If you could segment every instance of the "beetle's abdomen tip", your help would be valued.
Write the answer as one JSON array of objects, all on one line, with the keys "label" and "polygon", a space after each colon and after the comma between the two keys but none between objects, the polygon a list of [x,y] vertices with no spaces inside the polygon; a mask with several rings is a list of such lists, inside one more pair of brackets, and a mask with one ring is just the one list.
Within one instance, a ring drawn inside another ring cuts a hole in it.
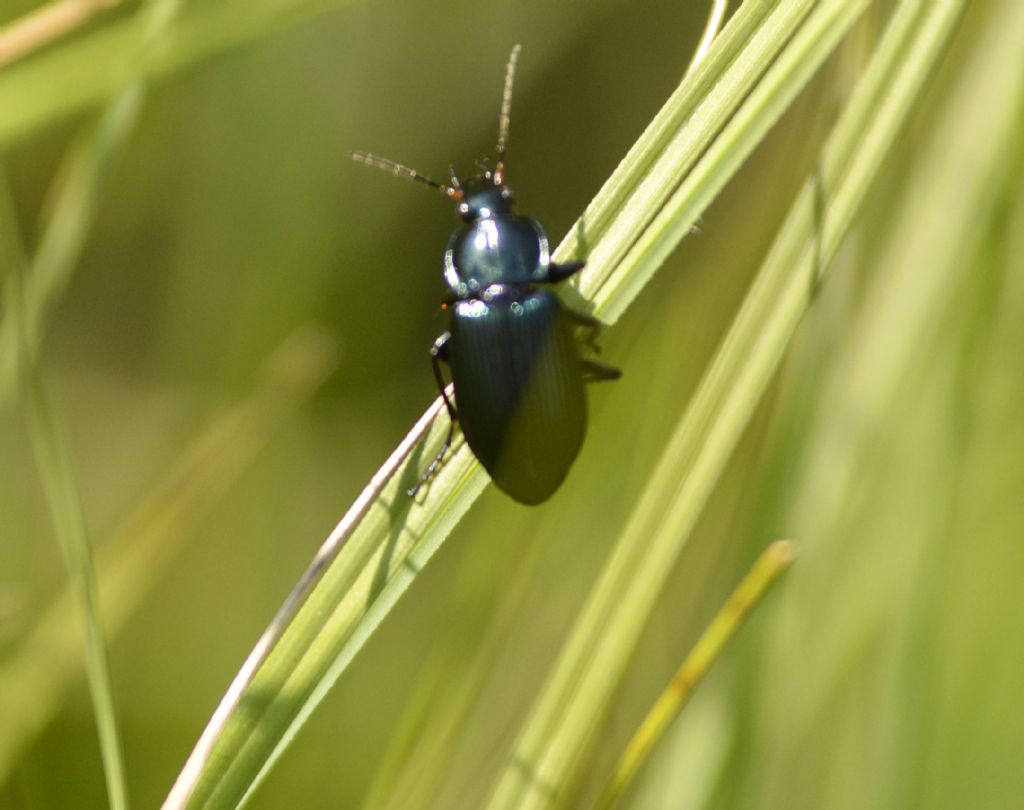
[{"label": "beetle's abdomen tip", "polygon": [[512,478],[495,477],[492,473],[492,480],[504,493],[519,503],[529,506],[539,505],[551,498],[564,482],[569,469],[565,469],[559,477],[548,476],[542,479],[528,479],[516,476]]}]

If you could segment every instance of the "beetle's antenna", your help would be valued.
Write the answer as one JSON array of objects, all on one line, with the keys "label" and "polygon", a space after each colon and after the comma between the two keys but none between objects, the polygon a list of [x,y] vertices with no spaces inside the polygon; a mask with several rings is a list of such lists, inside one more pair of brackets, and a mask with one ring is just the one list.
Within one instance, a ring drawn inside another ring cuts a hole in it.
[{"label": "beetle's antenna", "polygon": [[393,175],[419,183],[442,193],[447,197],[454,199],[460,199],[462,194],[461,189],[457,186],[445,186],[406,166],[362,151],[351,151],[347,154],[355,161],[387,172]]},{"label": "beetle's antenna", "polygon": [[515,76],[521,45],[516,44],[512,50],[507,64],[499,125],[499,134],[496,148],[497,162],[493,177],[495,185],[501,185],[504,181],[504,165],[508,142],[512,95]]}]

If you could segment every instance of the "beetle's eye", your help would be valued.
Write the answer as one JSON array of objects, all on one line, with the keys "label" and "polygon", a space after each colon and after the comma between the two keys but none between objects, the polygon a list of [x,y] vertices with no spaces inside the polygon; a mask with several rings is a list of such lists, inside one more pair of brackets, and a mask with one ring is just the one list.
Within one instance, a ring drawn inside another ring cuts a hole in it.
[{"label": "beetle's eye", "polygon": [[468,202],[462,201],[457,207],[457,213],[461,218],[466,220],[471,219],[471,209]]},{"label": "beetle's eye", "polygon": [[502,198],[509,201],[513,200],[515,196],[513,191],[506,187],[501,189],[501,194]]}]

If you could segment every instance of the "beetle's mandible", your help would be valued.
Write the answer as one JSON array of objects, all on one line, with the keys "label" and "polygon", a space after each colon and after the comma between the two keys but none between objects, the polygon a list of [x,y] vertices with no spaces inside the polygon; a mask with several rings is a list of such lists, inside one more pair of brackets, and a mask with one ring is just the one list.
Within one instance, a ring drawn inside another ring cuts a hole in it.
[{"label": "beetle's mandible", "polygon": [[[558,264],[551,261],[547,237],[536,220],[515,213],[514,194],[504,183],[513,81],[520,47],[513,47],[506,71],[494,168],[481,160],[482,174],[461,182],[452,169],[449,184],[441,184],[405,166],[362,152],[351,152],[352,159],[433,188],[454,202],[463,225],[451,236],[444,257],[444,277],[449,289],[441,306],[452,309],[450,330],[436,340],[430,350],[435,378],[451,420],[446,442],[411,491],[412,496],[431,478],[451,446],[455,423],[459,423],[473,452],[502,490],[522,504],[536,504],[547,500],[563,482],[582,445],[587,419],[585,382],[618,379],[620,370],[581,356],[575,328],[583,327],[591,332],[585,343],[595,349],[594,337],[602,325],[595,317],[565,307],[549,287],[582,270],[583,262]],[[441,362],[448,363],[454,387],[454,404],[447,396]]]}]

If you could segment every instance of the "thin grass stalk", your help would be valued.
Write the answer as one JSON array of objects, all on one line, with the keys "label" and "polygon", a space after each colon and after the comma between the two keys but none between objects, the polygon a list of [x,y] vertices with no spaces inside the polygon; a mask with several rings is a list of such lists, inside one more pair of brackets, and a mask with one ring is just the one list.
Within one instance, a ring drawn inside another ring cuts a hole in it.
[{"label": "thin grass stalk", "polygon": [[96,217],[112,164],[123,148],[135,126],[147,88],[144,77],[146,66],[162,48],[162,39],[180,7],[181,0],[149,0],[139,12],[140,30],[132,62],[133,76],[108,103],[95,126],[84,131],[68,149],[54,185],[55,201],[29,269],[21,281],[20,298],[22,302],[21,329],[17,331],[6,323],[0,334],[0,401],[9,396],[17,380],[15,355],[31,364],[36,364],[50,312],[68,285]]},{"label": "thin grass stalk", "polygon": [[[189,439],[145,497],[138,501],[110,535],[97,544],[96,567],[97,588],[107,637],[115,637],[159,579],[196,534],[196,527],[223,495],[252,464],[271,437],[275,428],[285,422],[322,382],[335,364],[335,352],[325,335],[305,329],[291,336],[267,359],[259,387],[240,401],[220,409]],[[0,728],[0,786],[8,780],[22,754],[54,718],[70,685],[81,670],[80,638],[74,633],[76,604],[70,583],[44,607],[13,653],[0,664],[0,714],[6,721]]]},{"label": "thin grass stalk", "polygon": [[771,587],[796,559],[796,545],[790,541],[780,540],[773,543],[762,553],[702,634],[645,717],[629,742],[608,785],[597,802],[598,810],[612,808],[637,777],[652,752],[693,694],[697,686],[742,626],[749,613],[756,608]]},{"label": "thin grass stalk", "polygon": [[[47,504],[75,598],[81,629],[87,679],[95,717],[108,798],[113,810],[127,810],[128,798],[123,752],[118,726],[108,656],[98,600],[95,571],[81,500],[64,430],[41,375],[28,357],[19,354],[16,370],[23,385],[23,404],[28,418],[29,432]],[[12,330],[16,329],[15,338],[21,338],[20,329],[25,323],[22,273],[26,264],[18,238],[13,205],[4,179],[0,184],[0,230],[9,240],[8,257],[11,261],[13,301],[9,302]]]},{"label": "thin grass stalk", "polygon": [[[7,284],[9,321],[0,339],[0,370],[8,373],[0,381],[0,401],[19,383],[24,386],[24,402],[41,479],[72,583],[77,593],[84,638],[87,676],[96,720],[108,796],[114,810],[127,810],[128,797],[123,754],[115,710],[108,655],[99,608],[95,569],[80,496],[60,415],[52,400],[37,361],[46,314],[57,292],[67,283],[93,221],[107,167],[133,127],[145,86],[137,78],[112,101],[97,128],[69,152],[68,173],[62,194],[31,264],[22,251],[11,250],[15,266]],[[150,0],[143,12],[144,23],[140,39],[138,63],[143,65],[177,10],[180,0]],[[3,196],[4,233],[18,234],[13,209],[6,187],[0,189]]]},{"label": "thin grass stalk", "polygon": [[30,434],[55,531],[75,594],[82,627],[87,678],[96,722],[108,798],[112,810],[127,810],[128,798],[122,743],[119,732],[108,656],[100,611],[94,564],[80,497],[64,431],[41,378],[37,374],[26,386],[26,407],[30,423]]}]

